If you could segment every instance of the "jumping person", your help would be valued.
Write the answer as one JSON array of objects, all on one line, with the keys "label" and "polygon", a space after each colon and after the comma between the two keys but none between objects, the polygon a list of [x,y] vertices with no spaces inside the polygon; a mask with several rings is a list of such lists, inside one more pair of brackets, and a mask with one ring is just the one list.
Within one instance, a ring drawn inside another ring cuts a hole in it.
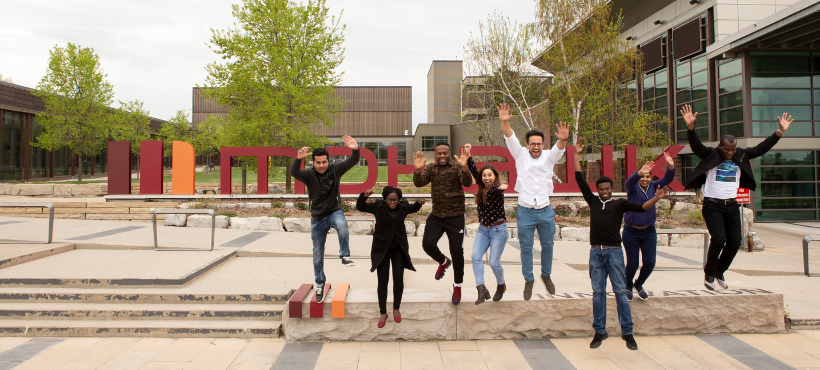
[{"label": "jumping person", "polygon": [[737,190],[741,187],[753,191],[757,188],[751,164],[751,159],[761,156],[773,148],[793,121],[792,117],[786,113],[778,117],[779,129],[755,147],[745,148],[737,148],[737,139],[731,135],[723,135],[717,148],[710,148],[703,145],[694,130],[694,123],[698,112],[692,113],[691,105],[685,105],[681,111],[687,126],[688,139],[692,152],[702,160],[694,169],[686,186],[687,189],[701,189],[704,199],[702,213],[711,238],[706,263],[704,267],[706,289],[715,290],[718,285],[723,289],[728,288],[724,274],[729,268],[741,244],[741,224],[739,212],[739,205],[736,200]]},{"label": "jumping person", "polygon": [[541,279],[550,295],[555,293],[555,287],[551,277],[553,255],[554,235],[556,231],[555,214],[550,205],[549,195],[553,192],[553,168],[563,155],[569,135],[569,126],[562,123],[557,124],[557,142],[550,150],[543,151],[545,137],[543,133],[537,130],[528,131],[525,135],[527,149],[521,146],[509,123],[511,118],[509,104],[500,104],[498,109],[506,144],[514,160],[518,176],[515,189],[518,194],[517,223],[523,276],[525,280],[523,296],[526,301],[531,298],[534,281],[532,249],[535,231],[538,231],[541,249]]},{"label": "jumping person", "polygon": [[492,297],[493,301],[501,300],[506,289],[503,270],[500,259],[509,236],[509,232],[504,209],[504,192],[507,188],[507,184],[501,184],[498,172],[492,165],[484,165],[479,172],[470,154],[471,144],[464,144],[465,152],[468,158],[467,165],[478,186],[478,191],[475,197],[475,202],[477,206],[479,225],[476,236],[471,257],[478,293],[477,305],[482,303],[491,298],[484,281],[484,266],[482,258],[489,248],[489,264],[497,280],[497,287],[495,293]]},{"label": "jumping person", "polygon": [[378,323],[378,328],[383,328],[388,318],[386,308],[387,290],[391,263],[393,268],[393,315],[395,323],[401,323],[400,307],[404,285],[403,281],[404,269],[415,271],[409,253],[409,246],[404,221],[408,214],[417,212],[425,202],[424,199],[419,199],[411,206],[406,200],[402,200],[402,190],[387,185],[382,192],[383,199],[368,203],[367,198],[374,193],[372,189],[360,194],[356,204],[356,209],[362,212],[374,214],[376,220],[371,249],[371,272],[377,271],[378,285],[377,292],[381,317]]},{"label": "jumping person", "polygon": [[[626,289],[628,301],[633,299],[633,288],[638,292],[638,296],[643,300],[648,299],[648,293],[644,290],[643,285],[653,270],[656,262],[657,236],[655,228],[656,210],[654,206],[645,212],[627,212],[624,217],[622,236],[624,250],[626,254]],[[653,181],[651,171],[655,164],[655,161],[649,161],[639,170],[629,176],[625,183],[628,201],[639,203],[643,203],[654,197],[656,188],[665,188],[674,180],[675,172],[674,160],[664,151],[664,154],[668,166],[662,179]],[[641,263],[640,273],[637,279],[633,280],[638,269],[640,255]]]},{"label": "jumping person", "polygon": [[594,196],[581,171],[580,156],[584,146],[575,144],[575,179],[590,210],[590,242],[589,271],[593,293],[593,326],[595,334],[589,348],[597,348],[608,336],[606,329],[606,279],[608,275],[616,301],[616,305],[623,339],[630,350],[637,350],[637,344],[633,336],[633,326],[629,304],[626,294],[625,283],[624,257],[621,248],[621,238],[619,232],[625,212],[644,212],[653,207],[658,200],[665,196],[665,190],[658,188],[654,197],[641,204],[622,199],[611,199],[613,182],[609,177],[603,176],[596,181],[598,196]]},{"label": "jumping person", "polygon": [[[472,186],[472,177],[467,167],[467,157],[462,148],[461,157],[455,156],[457,163],[452,163],[450,156],[450,145],[445,142],[436,143],[435,152],[435,165],[426,166],[426,162],[421,152],[415,153],[413,182],[416,187],[422,187],[431,182],[432,211],[427,219],[422,242],[424,251],[440,265],[435,274],[435,279],[440,281],[448,267],[452,264],[454,271],[454,281],[452,299],[453,304],[457,305],[461,299],[461,285],[463,281],[464,269],[463,242],[466,224],[465,211],[465,199],[463,187]],[[449,242],[450,259],[440,252],[437,244],[445,232]]]},{"label": "jumping person", "polygon": [[[340,247],[340,257],[343,265],[348,267],[355,265],[350,258],[348,226],[341,205],[339,188],[342,175],[358,163],[360,156],[358,144],[352,137],[345,135],[342,139],[346,146],[352,150],[352,155],[347,159],[339,163],[329,164],[329,152],[323,148],[316,148],[309,155],[307,147],[302,147],[298,152],[297,157],[292,163],[290,170],[291,176],[307,185],[310,203],[311,225],[311,237],[313,244],[313,256],[314,274],[316,286],[316,298],[318,302],[323,302],[325,293],[324,286],[326,279],[324,272],[324,255],[326,238],[330,227],[337,230]],[[309,169],[300,169],[302,159],[312,154],[313,166]]]}]

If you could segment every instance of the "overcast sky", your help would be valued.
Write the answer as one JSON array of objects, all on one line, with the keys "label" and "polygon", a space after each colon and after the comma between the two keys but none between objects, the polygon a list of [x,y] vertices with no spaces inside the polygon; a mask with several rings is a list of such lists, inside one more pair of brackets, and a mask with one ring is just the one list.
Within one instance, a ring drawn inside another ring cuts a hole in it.
[{"label": "overcast sky", "polygon": [[[192,102],[192,87],[205,81],[206,74],[204,67],[217,58],[207,46],[212,29],[232,28],[231,2],[210,0],[161,0],[120,1],[80,0],[64,1],[41,0],[36,1],[3,1],[0,26],[0,74],[23,86],[35,87],[45,73],[49,50],[56,45],[64,46],[70,42],[94,48],[114,88],[116,100],[143,100],[152,117],[169,120],[177,110],[184,109],[190,114]],[[520,22],[532,22],[535,4],[533,0],[490,1],[486,0],[420,0],[407,2],[364,0],[327,0],[332,14],[344,13],[342,19],[346,25],[345,60],[340,69],[344,72],[343,86],[413,86],[413,126],[426,121],[426,77],[432,60],[463,59],[463,48],[472,31],[477,31],[477,22],[496,10]]]}]

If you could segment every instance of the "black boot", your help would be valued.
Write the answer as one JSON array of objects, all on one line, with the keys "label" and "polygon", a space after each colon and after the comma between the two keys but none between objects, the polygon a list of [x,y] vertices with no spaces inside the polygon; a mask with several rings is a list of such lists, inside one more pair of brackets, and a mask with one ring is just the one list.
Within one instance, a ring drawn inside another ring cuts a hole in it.
[{"label": "black boot", "polygon": [[478,294],[478,298],[475,304],[477,305],[485,302],[486,300],[491,298],[489,291],[486,288],[484,284],[482,284],[477,286]]},{"label": "black boot", "polygon": [[493,301],[497,301],[501,300],[506,290],[506,284],[499,284],[495,293],[493,297]]}]

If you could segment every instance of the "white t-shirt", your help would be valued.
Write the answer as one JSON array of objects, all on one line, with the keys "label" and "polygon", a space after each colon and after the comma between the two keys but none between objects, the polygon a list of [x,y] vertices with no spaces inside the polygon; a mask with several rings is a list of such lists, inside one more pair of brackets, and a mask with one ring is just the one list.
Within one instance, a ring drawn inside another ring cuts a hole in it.
[{"label": "white t-shirt", "polygon": [[741,173],[738,165],[730,160],[726,160],[714,168],[708,171],[706,181],[702,188],[703,196],[718,199],[733,199],[737,197],[737,191],[739,187],[739,181]]}]

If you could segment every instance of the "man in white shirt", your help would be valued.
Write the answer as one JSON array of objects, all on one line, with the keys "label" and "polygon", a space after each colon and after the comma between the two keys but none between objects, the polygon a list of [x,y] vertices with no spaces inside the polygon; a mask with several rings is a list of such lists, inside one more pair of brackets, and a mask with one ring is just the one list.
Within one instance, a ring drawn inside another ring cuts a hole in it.
[{"label": "man in white shirt", "polygon": [[544,151],[545,136],[542,132],[535,130],[528,131],[525,135],[527,147],[522,147],[509,124],[511,118],[509,105],[501,104],[498,109],[506,144],[515,162],[517,177],[515,189],[518,194],[518,206],[516,214],[521,255],[522,271],[526,283],[523,294],[525,301],[531,298],[534,281],[532,248],[535,230],[537,229],[541,246],[541,279],[550,295],[555,293],[555,287],[550,276],[552,267],[554,236],[556,229],[555,214],[550,205],[549,196],[553,190],[553,167],[563,156],[569,134],[569,126],[561,122],[557,127],[557,142],[552,149]]},{"label": "man in white shirt", "polygon": [[755,147],[745,148],[737,148],[737,139],[731,135],[723,135],[717,148],[710,148],[703,145],[694,130],[694,123],[698,112],[692,113],[691,105],[685,105],[681,113],[687,126],[688,139],[692,152],[701,159],[700,163],[695,167],[686,186],[687,189],[701,189],[704,199],[702,213],[711,238],[704,271],[706,288],[716,290],[718,286],[723,289],[729,288],[724,276],[737,253],[742,241],[739,205],[736,200],[738,187],[742,187],[754,191],[756,187],[750,159],[764,155],[774,146],[793,121],[791,116],[785,113],[779,118],[779,129]]}]

